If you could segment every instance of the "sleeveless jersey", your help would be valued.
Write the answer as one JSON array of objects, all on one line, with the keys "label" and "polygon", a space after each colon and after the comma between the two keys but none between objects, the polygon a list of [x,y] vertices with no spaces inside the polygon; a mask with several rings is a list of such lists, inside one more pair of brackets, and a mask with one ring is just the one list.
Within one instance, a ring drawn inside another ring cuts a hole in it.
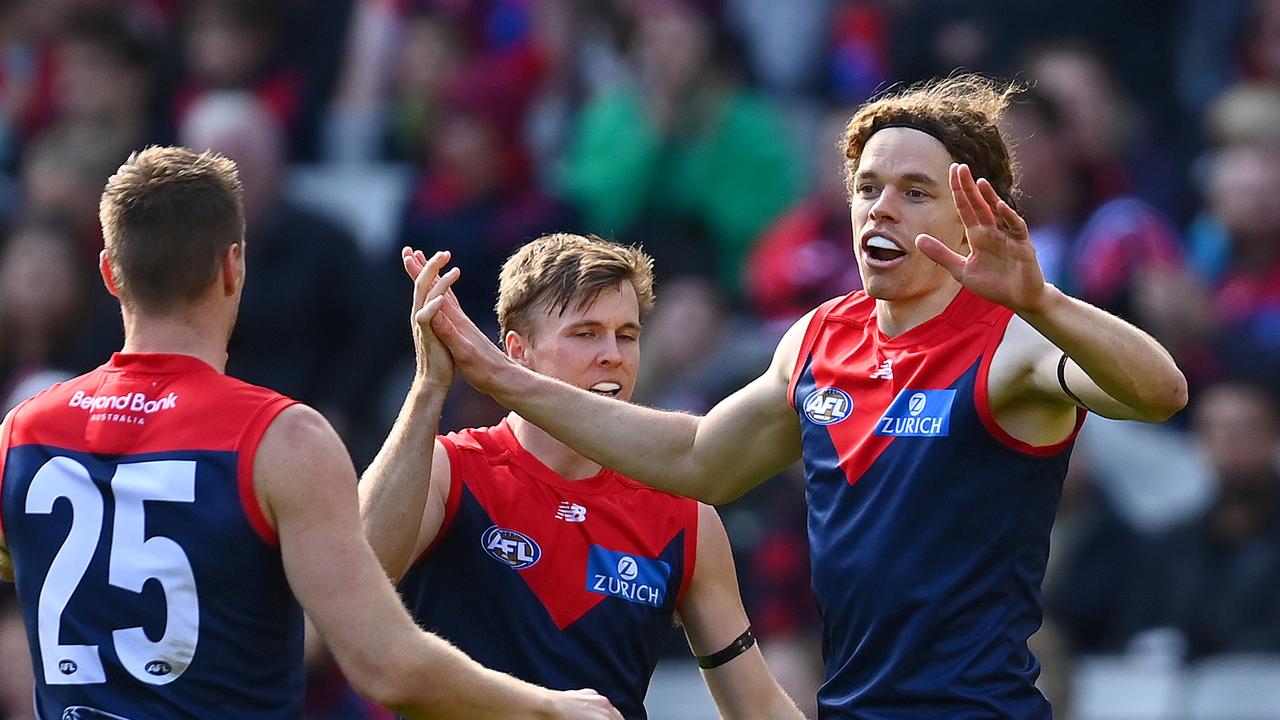
[{"label": "sleeveless jersey", "polygon": [[607,469],[592,477],[571,482],[551,470],[520,445],[506,420],[495,427],[462,431],[441,438],[451,465],[451,484],[442,527],[435,541],[400,582],[401,594],[421,626],[448,639],[484,665],[553,689],[592,688],[605,695],[626,718],[645,718],[644,698],[662,646],[668,637],[676,607],[692,575],[697,545],[697,502],[650,489]]},{"label": "sleeveless jersey", "polygon": [[34,664],[36,712],[42,720],[105,718],[148,720],[162,718],[300,718],[303,710],[302,613],[285,579],[277,540],[262,514],[253,486],[253,455],[269,423],[293,400],[225,376],[193,356],[119,353],[100,368],[38,394],[13,412],[8,437],[0,438],[0,519],[15,565],[16,583]]},{"label": "sleeveless jersey", "polygon": [[789,397],[801,421],[813,585],[823,618],[826,676],[819,692],[820,718],[1013,718],[1027,720],[1052,716],[1047,702],[1034,686],[1040,668],[1025,641],[1041,625],[1041,583],[1047,559],[1049,535],[1075,434],[1085,415],[1081,410],[1072,436],[1055,446],[1035,447],[1013,438],[996,424],[988,402],[987,379],[990,362],[1013,313],[962,289],[941,315],[891,339],[878,330],[873,299],[858,291],[821,305],[809,325],[793,373]]}]

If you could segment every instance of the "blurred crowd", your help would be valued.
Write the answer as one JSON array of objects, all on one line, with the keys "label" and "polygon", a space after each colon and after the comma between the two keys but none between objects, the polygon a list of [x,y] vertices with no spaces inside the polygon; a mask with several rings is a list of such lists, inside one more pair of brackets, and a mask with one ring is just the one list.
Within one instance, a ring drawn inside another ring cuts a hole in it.
[{"label": "blurred crowd", "polygon": [[[519,244],[544,232],[568,230],[642,244],[657,259],[658,306],[646,325],[638,402],[700,412],[762,371],[782,330],[817,303],[858,286],[837,139],[853,108],[879,90],[963,68],[1017,80],[1029,88],[1009,110],[1005,127],[1020,160],[1019,202],[1049,281],[1144,327],[1172,351],[1191,382],[1191,407],[1161,429],[1090,418],[1064,490],[1045,587],[1046,628],[1034,639],[1046,670],[1041,682],[1065,718],[1078,657],[1118,653],[1183,664],[1225,653],[1280,653],[1280,203],[1280,0],[546,0],[0,0],[0,409],[103,361],[122,341],[119,312],[97,278],[97,199],[105,180],[134,148],[173,143],[220,151],[238,162],[245,191],[249,277],[227,371],[321,408],[344,436],[359,468],[371,458],[391,424],[410,377],[409,289],[398,248],[449,249],[463,274],[456,291],[471,316],[492,327],[497,267]],[[805,707],[820,677],[817,616],[809,596],[802,474],[796,468],[721,510],[733,540],[749,613],[775,671]],[[0,588],[0,720],[29,717],[30,678],[11,588]],[[352,695],[316,648],[309,711],[314,718],[381,717]],[[493,423],[504,411],[460,385],[445,410],[445,429]]]}]

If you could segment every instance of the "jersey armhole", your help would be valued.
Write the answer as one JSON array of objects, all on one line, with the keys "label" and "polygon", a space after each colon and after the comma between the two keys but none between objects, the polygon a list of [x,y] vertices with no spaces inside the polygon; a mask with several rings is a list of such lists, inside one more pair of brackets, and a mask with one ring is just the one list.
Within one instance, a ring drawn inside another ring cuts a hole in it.
[{"label": "jersey armhole", "polygon": [[255,479],[253,471],[256,453],[268,427],[282,411],[299,402],[288,397],[280,396],[264,404],[251,418],[244,428],[237,450],[237,482],[242,508],[250,524],[257,533],[268,545],[276,546],[280,543],[278,535],[267,520],[257,496]]},{"label": "jersey armhole", "polygon": [[690,501],[685,504],[691,508],[691,519],[686,521],[684,551],[684,566],[681,581],[676,600],[676,608],[681,604],[688,588],[692,581],[696,567],[699,534],[698,533],[700,518],[700,506],[698,501]]},{"label": "jersey armhole", "polygon": [[460,464],[460,454],[454,442],[446,436],[441,435],[436,438],[444,448],[450,464],[449,494],[445,504],[445,512],[439,529],[434,539],[413,561],[411,567],[420,564],[437,546],[445,536],[456,516],[462,494]]},{"label": "jersey armhole", "polygon": [[787,400],[794,410],[796,406],[794,394],[801,374],[816,341],[818,332],[830,311],[848,296],[841,296],[827,301],[818,307],[807,327],[796,357],[794,362],[787,390]]},{"label": "jersey armhole", "polygon": [[14,425],[18,414],[31,399],[28,399],[19,404],[8,414],[9,424],[5,426],[4,432],[0,437],[0,534],[3,534],[3,497],[4,475],[7,457],[11,448],[11,439]]},{"label": "jersey armhole", "polygon": [[974,388],[974,402],[980,419],[990,435],[1002,444],[1015,451],[1029,456],[1042,457],[1058,454],[1070,446],[1078,434],[1088,413],[1083,408],[1077,408],[1077,417],[1073,429],[1065,439],[1054,444],[1041,446],[1031,444],[1014,437],[1001,427],[995,418],[989,402],[988,379],[990,368],[994,355],[1005,335],[1014,315],[1010,312],[992,326],[988,334]]}]

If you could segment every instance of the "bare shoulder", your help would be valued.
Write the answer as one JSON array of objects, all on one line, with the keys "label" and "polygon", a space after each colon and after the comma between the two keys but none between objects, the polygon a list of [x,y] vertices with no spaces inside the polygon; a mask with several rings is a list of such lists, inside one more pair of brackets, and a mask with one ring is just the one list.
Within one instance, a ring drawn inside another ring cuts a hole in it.
[{"label": "bare shoulder", "polygon": [[786,332],[780,340],[777,346],[768,372],[769,376],[781,382],[784,388],[789,385],[804,339],[807,330],[817,311],[816,307],[797,320]]},{"label": "bare shoulder", "polygon": [[988,374],[988,394],[992,408],[999,408],[1011,402],[1020,402],[1030,399],[1037,389],[1034,383],[1036,367],[1049,359],[1055,359],[1060,352],[1050,341],[1019,316],[1014,315],[1010,320],[1004,334],[992,358]]},{"label": "bare shoulder", "polygon": [[698,580],[727,581],[736,582],[731,546],[724,524],[715,507],[698,501],[698,529],[696,553],[696,564],[694,570],[694,582],[698,585]]},{"label": "bare shoulder", "polygon": [[314,492],[320,492],[335,482],[347,481],[353,489],[356,483],[354,467],[342,441],[328,421],[317,410],[302,404],[295,404],[280,412],[267,429],[259,446],[253,464],[256,489],[268,512],[268,518],[274,526],[274,512],[278,512],[282,504]]}]

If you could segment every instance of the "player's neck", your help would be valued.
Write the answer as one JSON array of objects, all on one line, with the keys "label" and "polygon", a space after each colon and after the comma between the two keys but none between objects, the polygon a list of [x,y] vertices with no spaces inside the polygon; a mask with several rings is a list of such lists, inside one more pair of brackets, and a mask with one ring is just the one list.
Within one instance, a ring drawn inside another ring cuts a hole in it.
[{"label": "player's neck", "polygon": [[540,428],[515,413],[508,415],[508,422],[518,442],[529,452],[547,467],[568,480],[578,480],[595,476],[601,471],[601,465],[582,456]]},{"label": "player's neck", "polygon": [[125,313],[125,338],[123,353],[158,353],[188,355],[198,358],[221,372],[225,372],[227,358],[225,330],[220,330],[209,323],[198,323],[180,315],[148,316]]},{"label": "player's neck", "polygon": [[876,319],[879,330],[889,337],[894,337],[915,328],[942,313],[956,296],[962,286],[958,283],[949,283],[935,291],[919,297],[899,300],[890,300],[876,299]]}]

